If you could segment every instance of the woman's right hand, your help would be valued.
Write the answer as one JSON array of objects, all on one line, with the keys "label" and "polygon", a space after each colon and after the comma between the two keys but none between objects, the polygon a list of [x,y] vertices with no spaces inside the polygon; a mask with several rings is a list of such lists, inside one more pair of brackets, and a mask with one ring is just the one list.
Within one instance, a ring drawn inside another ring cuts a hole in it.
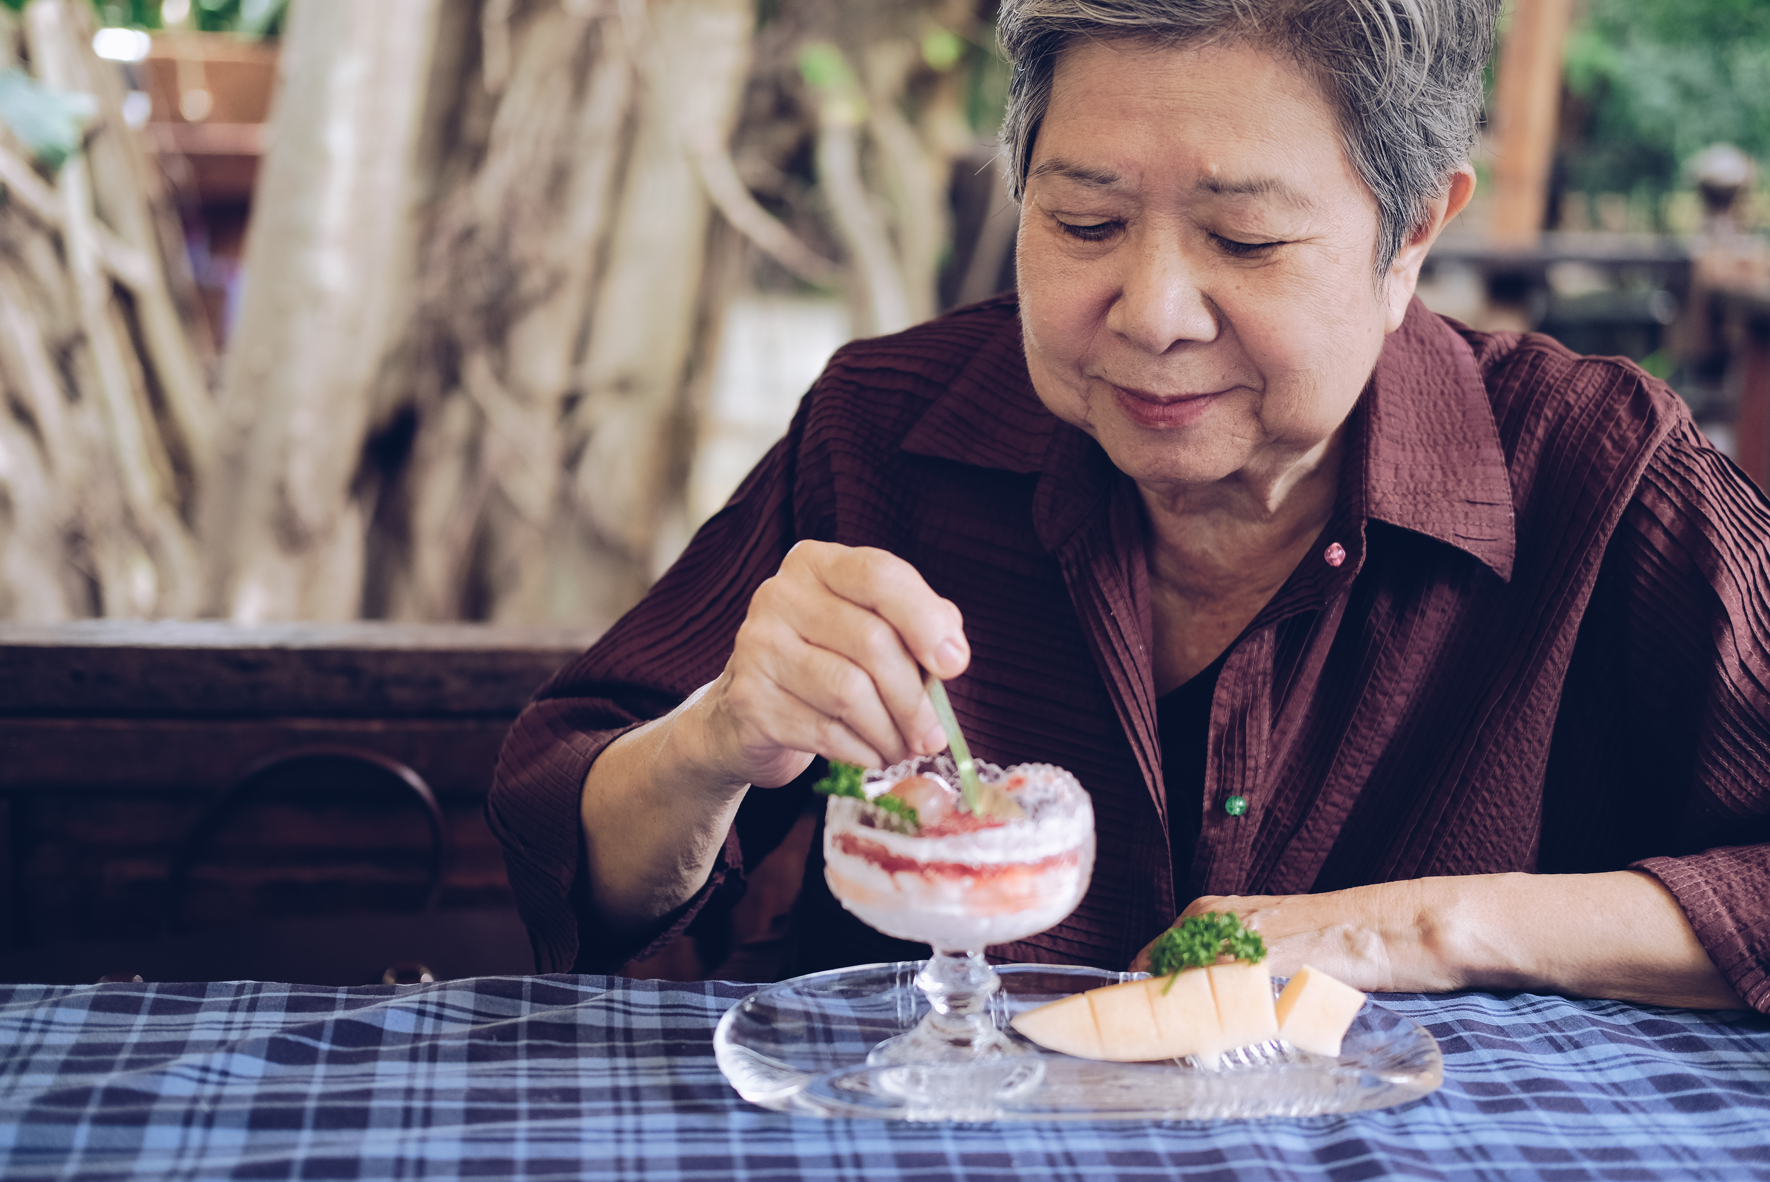
[{"label": "woman's right hand", "polygon": [[749,786],[780,787],[797,777],[817,755],[875,767],[944,748],[945,741],[922,682],[921,666],[949,679],[967,668],[969,653],[958,608],[934,593],[909,563],[881,550],[803,541],[787,554],[778,573],[757,588],[724,671],[667,714],[618,737],[589,766],[580,800],[588,895],[610,932],[644,934],[703,887]]},{"label": "woman's right hand", "polygon": [[910,564],[884,550],[805,541],[790,550],[777,574],[757,588],[724,671],[689,708],[704,746],[703,757],[732,781],[773,788],[793,780],[818,755],[870,767],[883,767],[914,755],[940,752],[947,744],[922,681],[923,668],[946,680],[965,671],[970,655],[958,607],[936,594]]}]

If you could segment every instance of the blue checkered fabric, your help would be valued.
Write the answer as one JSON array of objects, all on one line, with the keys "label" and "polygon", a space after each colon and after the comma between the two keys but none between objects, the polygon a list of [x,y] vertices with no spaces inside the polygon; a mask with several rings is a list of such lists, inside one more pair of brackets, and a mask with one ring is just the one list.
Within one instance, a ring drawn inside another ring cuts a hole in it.
[{"label": "blue checkered fabric", "polygon": [[0,1178],[505,1178],[727,1180],[866,1178],[870,1180],[1167,1178],[1264,1179],[1770,1179],[1770,1020],[1742,1013],[1711,1014],[1529,995],[1385,996],[1378,1000],[1431,1029],[1445,1052],[1445,1085],[1432,1096],[1400,1108],[1332,1117],[1191,1123],[1117,1122],[944,1127],[780,1115],[741,1102],[717,1072],[710,1043],[717,1018],[750,987],[554,976],[478,979],[424,986],[345,988],[252,983],[0,987]]}]

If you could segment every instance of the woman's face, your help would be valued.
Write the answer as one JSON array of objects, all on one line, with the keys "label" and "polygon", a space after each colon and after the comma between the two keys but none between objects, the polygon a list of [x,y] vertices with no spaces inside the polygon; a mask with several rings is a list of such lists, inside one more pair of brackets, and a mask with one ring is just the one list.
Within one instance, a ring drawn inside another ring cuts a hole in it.
[{"label": "woman's face", "polygon": [[1120,468],[1154,494],[1235,479],[1270,487],[1323,454],[1359,396],[1387,334],[1400,324],[1418,268],[1401,260],[1380,291],[1374,276],[1378,206],[1344,154],[1335,115],[1316,84],[1289,62],[1252,47],[1156,48],[1136,41],[1078,43],[1056,69],[1053,95],[1032,152],[1018,241],[1019,292],[1029,364],[1037,394],[1056,415],[1093,435]]}]

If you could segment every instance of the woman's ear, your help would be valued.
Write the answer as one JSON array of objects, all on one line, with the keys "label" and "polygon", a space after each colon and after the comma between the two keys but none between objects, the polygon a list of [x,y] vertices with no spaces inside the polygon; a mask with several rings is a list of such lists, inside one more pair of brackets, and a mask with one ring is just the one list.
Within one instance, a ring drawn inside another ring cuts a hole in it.
[{"label": "woman's ear", "polygon": [[1385,275],[1386,331],[1391,333],[1400,327],[1417,286],[1420,269],[1433,243],[1449,222],[1467,205],[1475,190],[1476,176],[1471,165],[1465,164],[1450,175],[1446,192],[1428,201],[1424,217],[1397,253]]}]

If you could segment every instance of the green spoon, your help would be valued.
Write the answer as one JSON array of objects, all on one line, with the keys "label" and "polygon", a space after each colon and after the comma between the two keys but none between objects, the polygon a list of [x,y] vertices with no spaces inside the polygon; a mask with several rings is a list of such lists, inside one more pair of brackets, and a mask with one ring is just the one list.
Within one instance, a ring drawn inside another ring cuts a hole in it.
[{"label": "green spoon", "polygon": [[925,676],[925,685],[957,764],[962,800],[967,810],[978,816],[993,816],[1015,819],[1024,817],[1024,811],[997,786],[984,784],[977,775],[974,763],[941,680],[928,672]]}]

